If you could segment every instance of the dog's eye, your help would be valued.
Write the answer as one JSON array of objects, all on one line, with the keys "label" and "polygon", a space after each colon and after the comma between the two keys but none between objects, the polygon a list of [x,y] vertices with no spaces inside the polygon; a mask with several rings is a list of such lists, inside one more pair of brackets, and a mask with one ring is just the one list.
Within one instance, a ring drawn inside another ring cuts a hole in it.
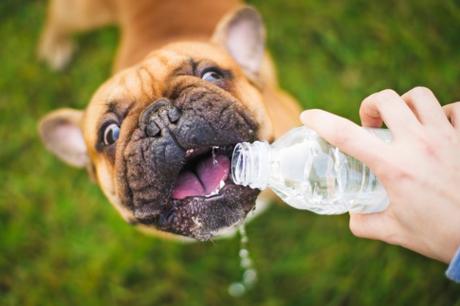
[{"label": "dog's eye", "polygon": [[119,125],[115,123],[110,123],[112,124],[107,125],[104,130],[103,139],[105,145],[110,145],[114,143],[118,140],[119,136],[120,129]]},{"label": "dog's eye", "polygon": [[209,82],[215,82],[220,80],[224,78],[223,74],[220,72],[214,69],[208,69],[203,72],[201,76],[202,79]]}]

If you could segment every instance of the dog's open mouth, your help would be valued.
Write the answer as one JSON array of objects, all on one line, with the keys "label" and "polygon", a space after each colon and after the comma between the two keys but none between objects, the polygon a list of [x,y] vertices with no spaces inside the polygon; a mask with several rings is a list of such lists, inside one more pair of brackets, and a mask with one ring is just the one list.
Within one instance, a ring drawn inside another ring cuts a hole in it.
[{"label": "dog's open mouth", "polygon": [[232,184],[230,173],[230,162],[234,145],[229,146],[218,146],[196,149],[190,149],[186,151],[186,156],[185,163],[178,176],[172,191],[172,198],[176,200],[181,200],[190,197],[203,197],[207,198],[219,195],[220,191],[227,185]]},{"label": "dog's open mouth", "polygon": [[[256,137],[257,125],[243,115],[234,103],[217,103],[220,97],[208,93],[204,95],[197,90],[196,97],[191,94],[187,95],[187,103],[178,108],[180,118],[172,122],[168,111],[178,107],[179,102],[164,101],[156,102],[144,110],[139,119],[139,128],[132,133],[122,155],[122,165],[119,169],[121,186],[126,186],[123,193],[125,201],[132,209],[137,222],[153,226],[159,230],[203,240],[210,239],[221,230],[239,224],[255,206],[255,201],[259,191],[247,187],[234,184],[230,176],[231,157],[235,144],[244,141],[254,141]],[[151,126],[158,128],[152,131]]]}]

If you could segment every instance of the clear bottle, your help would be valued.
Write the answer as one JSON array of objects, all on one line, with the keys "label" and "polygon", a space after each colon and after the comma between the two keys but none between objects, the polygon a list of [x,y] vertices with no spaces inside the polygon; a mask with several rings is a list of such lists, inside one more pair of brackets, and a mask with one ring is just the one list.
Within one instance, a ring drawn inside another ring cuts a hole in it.
[{"label": "clear bottle", "polygon": [[[350,156],[345,154],[319,137],[317,133],[305,127],[299,127],[290,131],[271,145],[266,142],[257,141],[253,143],[239,143],[234,149],[231,168],[233,181],[237,184],[261,190],[268,188],[272,189],[283,201],[294,208],[312,211],[319,214],[341,214],[346,212],[363,213],[379,212],[385,210],[389,202],[386,192],[376,177],[366,165]],[[369,129],[368,131],[386,142],[391,142],[391,133],[385,129]]]}]

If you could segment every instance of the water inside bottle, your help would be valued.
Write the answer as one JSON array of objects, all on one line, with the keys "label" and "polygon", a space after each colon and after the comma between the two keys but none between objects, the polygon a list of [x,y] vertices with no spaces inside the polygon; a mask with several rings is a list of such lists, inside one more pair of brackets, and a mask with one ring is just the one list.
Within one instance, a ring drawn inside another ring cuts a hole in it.
[{"label": "water inside bottle", "polygon": [[240,265],[243,270],[242,279],[229,285],[228,290],[229,295],[235,297],[239,297],[245,294],[248,290],[252,288],[257,281],[257,272],[253,265],[248,248],[248,237],[245,229],[244,224],[239,227],[240,241],[240,250],[239,248]]},{"label": "water inside bottle", "polygon": [[[306,209],[321,214],[340,214],[349,211],[365,212],[370,207],[376,208],[376,202],[380,199],[386,202],[386,195],[385,191],[377,179],[364,164],[338,150],[316,135],[311,134],[307,136],[303,133],[293,133],[288,135],[273,147],[272,153],[270,186],[285,202],[298,209]],[[382,203],[383,207],[388,203]]]}]

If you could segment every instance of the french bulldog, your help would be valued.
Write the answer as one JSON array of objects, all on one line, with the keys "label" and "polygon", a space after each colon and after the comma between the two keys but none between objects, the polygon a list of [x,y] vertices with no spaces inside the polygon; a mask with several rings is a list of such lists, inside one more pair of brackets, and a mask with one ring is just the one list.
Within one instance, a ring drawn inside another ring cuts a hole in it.
[{"label": "french bulldog", "polygon": [[300,110],[296,101],[278,87],[274,67],[265,48],[265,30],[260,14],[253,8],[232,0],[135,0],[51,0],[38,54],[53,68],[61,70],[69,61],[73,51],[72,33],[114,23],[120,25],[121,41],[114,64],[113,75],[97,90],[85,110],[60,109],[47,114],[39,124],[39,133],[47,149],[69,165],[85,168],[126,221],[167,239],[188,237],[200,240],[208,240],[227,228],[240,224],[254,207],[260,191],[233,184],[230,173],[231,155],[235,144],[245,141],[265,140],[270,141],[299,124],[298,117]]}]

